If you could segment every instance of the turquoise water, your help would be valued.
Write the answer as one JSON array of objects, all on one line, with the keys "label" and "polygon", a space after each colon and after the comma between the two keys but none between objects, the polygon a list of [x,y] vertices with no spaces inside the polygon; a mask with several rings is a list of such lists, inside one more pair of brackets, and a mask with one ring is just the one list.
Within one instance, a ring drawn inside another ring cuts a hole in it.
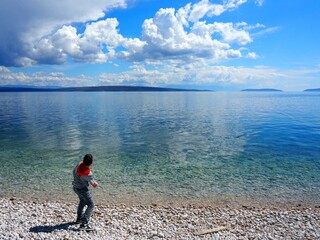
[{"label": "turquoise water", "polygon": [[74,197],[71,189],[72,169],[81,159],[85,153],[91,152],[95,159],[93,171],[96,178],[104,188],[94,190],[95,199],[106,202],[143,203],[224,203],[228,204],[265,203],[295,203],[299,202],[320,203],[320,120],[320,93],[248,93],[188,92],[106,92],[44,93],[0,93],[0,127],[1,185],[0,196],[9,196],[54,199],[68,199]]}]

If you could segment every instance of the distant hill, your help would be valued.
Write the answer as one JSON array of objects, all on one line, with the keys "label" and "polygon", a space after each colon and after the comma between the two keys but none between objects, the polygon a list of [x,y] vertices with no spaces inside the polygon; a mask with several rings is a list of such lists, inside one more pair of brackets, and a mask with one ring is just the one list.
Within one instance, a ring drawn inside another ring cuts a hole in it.
[{"label": "distant hill", "polygon": [[314,89],[307,89],[303,91],[305,92],[309,92],[320,91],[320,88],[316,88]]},{"label": "distant hill", "polygon": [[121,91],[128,92],[126,91],[135,92],[172,92],[197,91],[208,91],[206,90],[187,89],[171,88],[154,87],[132,86],[102,86],[80,87],[47,87],[49,88],[43,87],[37,87],[17,86],[0,86],[0,92],[86,92],[91,91],[89,92],[108,91],[112,92],[115,91]]},{"label": "distant hill", "polygon": [[263,88],[261,89],[244,89],[240,91],[247,92],[282,92],[282,90],[275,89]]},{"label": "distant hill", "polygon": [[0,86],[0,92],[33,92],[50,91],[54,91],[60,89],[59,87],[41,87],[19,86]]}]

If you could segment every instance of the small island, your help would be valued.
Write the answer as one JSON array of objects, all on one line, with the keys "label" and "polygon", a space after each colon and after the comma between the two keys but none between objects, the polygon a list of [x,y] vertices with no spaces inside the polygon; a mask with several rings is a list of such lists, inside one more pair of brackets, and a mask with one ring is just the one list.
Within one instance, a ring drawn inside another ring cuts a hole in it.
[{"label": "small island", "polygon": [[305,92],[319,92],[320,90],[320,88],[316,88],[314,89],[307,89],[303,91]]},{"label": "small island", "polygon": [[282,92],[282,90],[277,89],[263,88],[261,89],[246,89],[240,90],[243,92]]}]

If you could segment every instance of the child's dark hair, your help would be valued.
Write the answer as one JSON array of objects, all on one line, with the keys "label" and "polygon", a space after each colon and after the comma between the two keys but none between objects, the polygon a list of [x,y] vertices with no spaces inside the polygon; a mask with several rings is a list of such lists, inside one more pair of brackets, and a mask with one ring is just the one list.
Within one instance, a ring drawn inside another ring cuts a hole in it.
[{"label": "child's dark hair", "polygon": [[92,164],[93,160],[93,156],[90,154],[86,154],[83,159],[83,162],[85,166],[90,166]]}]

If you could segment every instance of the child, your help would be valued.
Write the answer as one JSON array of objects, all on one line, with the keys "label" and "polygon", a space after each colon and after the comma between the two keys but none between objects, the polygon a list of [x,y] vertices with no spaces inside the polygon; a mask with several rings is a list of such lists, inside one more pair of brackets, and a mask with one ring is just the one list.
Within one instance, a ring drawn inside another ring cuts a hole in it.
[{"label": "child", "polygon": [[[79,229],[88,230],[92,230],[88,223],[93,212],[95,206],[89,189],[89,183],[94,187],[98,186],[97,182],[93,178],[93,176],[90,170],[90,166],[92,165],[93,161],[93,156],[90,154],[86,154],[81,162],[74,168],[73,173],[73,188],[74,192],[78,195],[80,201],[78,206],[77,213],[77,218],[76,222],[81,224]],[[86,211],[83,214],[83,210],[86,205],[87,207]]]}]

